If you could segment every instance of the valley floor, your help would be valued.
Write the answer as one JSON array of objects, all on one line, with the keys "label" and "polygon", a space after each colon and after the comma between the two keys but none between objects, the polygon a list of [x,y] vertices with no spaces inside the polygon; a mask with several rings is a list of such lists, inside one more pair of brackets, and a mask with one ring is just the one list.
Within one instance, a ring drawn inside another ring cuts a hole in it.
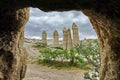
[{"label": "valley floor", "polygon": [[[83,70],[72,69],[68,70],[70,69],[62,69],[58,70],[60,69],[56,69],[49,67],[40,65],[33,63],[30,63],[28,60],[27,69],[26,75],[24,79],[25,80],[84,80],[83,76],[84,72]],[[33,61],[34,62],[34,59],[38,57],[36,56],[39,56],[39,53],[37,49],[32,47],[32,44],[28,43],[25,43],[24,46],[26,49],[28,56],[28,58],[33,58],[29,61]]]}]

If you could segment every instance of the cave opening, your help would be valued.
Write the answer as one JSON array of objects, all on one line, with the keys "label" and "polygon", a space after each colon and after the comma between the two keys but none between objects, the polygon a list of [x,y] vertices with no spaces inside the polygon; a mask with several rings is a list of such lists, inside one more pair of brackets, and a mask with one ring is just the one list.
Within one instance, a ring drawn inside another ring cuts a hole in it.
[{"label": "cave opening", "polygon": [[[64,28],[64,27],[69,28],[70,28],[71,32],[72,39],[73,39],[72,28],[73,23],[75,23],[77,25],[78,29],[79,39],[81,43],[81,41],[84,42],[89,42],[93,40],[97,40],[97,36],[87,16],[86,16],[80,11],[74,11],[76,10],[71,11],[55,12],[57,11],[49,12],[44,12],[40,10],[37,8],[31,8],[30,11],[30,16],[28,21],[25,27],[24,32],[25,41],[24,42],[24,47],[26,48],[28,55],[28,61],[33,59],[33,63],[34,63],[34,59],[36,59],[39,55],[39,51],[38,51],[34,48],[31,47],[31,43],[32,45],[38,43],[38,42],[42,42],[42,32],[44,32],[44,30],[47,34],[47,43],[49,47],[52,46],[53,46],[53,36],[54,38],[53,34],[54,30],[57,30],[58,32],[59,43],[62,44],[63,44],[63,32],[62,32]],[[31,68],[29,63],[28,66],[28,67],[25,79],[31,76],[28,76],[32,74],[29,73],[30,68]],[[82,76],[78,75],[79,78]],[[34,66],[33,64],[32,66]],[[72,80],[72,78],[70,79]]]},{"label": "cave opening", "polygon": [[[36,7],[44,11],[60,11],[77,10],[81,10],[85,15],[89,17],[90,21],[92,24],[97,34],[99,42],[100,48],[101,61],[100,72],[100,80],[120,80],[120,63],[119,65],[120,59],[120,53],[119,55],[120,49],[120,11],[119,0],[109,0],[105,1],[101,0],[78,0],[74,1],[68,0],[56,0],[50,1],[46,0],[42,0],[32,1],[34,0],[26,1],[19,1],[15,0],[11,2],[2,0],[1,3],[0,2],[2,8],[0,10],[0,43],[0,79],[7,80],[20,80],[24,78],[24,75],[26,71],[26,55],[25,51],[23,47],[23,41],[24,27],[29,18],[28,13],[29,15],[29,7]],[[8,61],[9,58],[13,60]],[[5,56],[9,54],[11,56]]]}]

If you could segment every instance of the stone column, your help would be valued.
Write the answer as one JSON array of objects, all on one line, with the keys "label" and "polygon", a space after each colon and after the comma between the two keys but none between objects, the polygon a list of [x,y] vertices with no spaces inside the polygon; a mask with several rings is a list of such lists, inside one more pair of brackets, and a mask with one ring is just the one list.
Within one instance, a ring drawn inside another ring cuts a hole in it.
[{"label": "stone column", "polygon": [[67,50],[70,50],[73,46],[72,45],[72,41],[70,28],[68,28],[67,33]]},{"label": "stone column", "polygon": [[44,30],[42,33],[42,43],[46,43],[47,45],[47,34]]},{"label": "stone column", "polygon": [[53,33],[54,41],[53,40],[54,47],[60,46],[59,45],[59,38],[57,30],[56,29]]},{"label": "stone column", "polygon": [[66,49],[67,49],[67,31],[65,27],[63,29],[63,48]]},{"label": "stone column", "polygon": [[79,37],[78,28],[76,24],[74,22],[72,25],[73,37],[73,45],[75,45],[79,43]]}]

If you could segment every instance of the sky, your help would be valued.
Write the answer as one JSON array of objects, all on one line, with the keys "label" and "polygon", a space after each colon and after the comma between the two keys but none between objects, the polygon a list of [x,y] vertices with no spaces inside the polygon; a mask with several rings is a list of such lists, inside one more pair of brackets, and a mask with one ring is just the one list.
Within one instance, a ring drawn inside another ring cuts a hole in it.
[{"label": "sky", "polygon": [[71,29],[71,33],[72,33],[72,26],[73,22],[77,24],[75,25],[77,25],[79,30],[79,34],[80,40],[85,39],[85,38],[88,39],[95,38],[93,39],[97,38],[96,34],[87,16],[85,16],[82,12],[78,11],[73,11],[57,12],[44,12],[37,8],[31,8],[30,10],[30,14],[29,21],[27,23],[25,27],[25,38],[32,38],[41,39],[42,35],[42,32],[45,31],[46,31],[47,35],[48,40],[49,39],[52,39],[53,37],[53,33],[55,29],[57,30],[59,35],[59,39],[62,39],[63,38],[63,34],[62,31],[64,27],[69,28]]}]

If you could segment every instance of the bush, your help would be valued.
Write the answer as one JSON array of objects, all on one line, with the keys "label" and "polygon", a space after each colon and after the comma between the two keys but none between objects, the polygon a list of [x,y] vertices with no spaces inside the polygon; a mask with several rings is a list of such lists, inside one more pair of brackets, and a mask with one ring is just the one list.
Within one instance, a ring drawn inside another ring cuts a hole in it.
[{"label": "bush", "polygon": [[90,70],[90,72],[86,72],[84,77],[87,79],[92,80],[97,80],[97,79],[99,76],[100,60],[99,50],[98,41],[96,40],[92,40],[94,41],[91,41],[87,43],[82,44],[84,43],[82,41],[81,43],[76,45],[75,47],[77,51],[79,54],[79,56],[80,54],[83,60],[83,58],[86,59],[87,63],[91,65]]},{"label": "bush", "polygon": [[40,52],[41,56],[39,58],[40,60],[45,61],[57,61],[61,63],[61,62],[65,63],[63,62],[68,62],[69,64],[69,66],[76,66],[79,67],[77,66],[82,67],[84,65],[85,67],[85,62],[86,64],[85,60],[80,57],[77,52],[75,48],[71,48],[70,51],[68,51],[65,49],[60,48],[56,47],[58,48],[55,47],[54,49],[52,48],[44,48],[40,49]]},{"label": "bush", "polygon": [[51,47],[55,49],[59,49],[63,50],[63,48],[58,46],[56,47]]},{"label": "bush", "polygon": [[47,44],[45,43],[40,42],[36,42],[35,45],[35,47],[47,47]]},{"label": "bush", "polygon": [[[40,52],[41,56],[39,58],[39,62],[41,62],[41,61],[45,63],[49,64],[58,63],[58,64],[60,67],[59,63],[62,64],[64,65],[67,64],[66,66],[68,66],[69,63],[69,66],[73,66],[82,68],[86,68],[84,69],[88,68],[89,65],[90,71],[90,72],[85,73],[85,77],[86,79],[90,79],[94,80],[98,78],[99,75],[100,61],[99,49],[98,42],[97,40],[94,40],[86,43],[81,42],[80,44],[75,45],[75,47],[70,49],[70,51],[68,51],[60,47],[51,47],[53,48],[45,47],[40,49]],[[53,64],[55,65],[57,64],[55,64]],[[53,60],[53,63],[52,62]]]}]

